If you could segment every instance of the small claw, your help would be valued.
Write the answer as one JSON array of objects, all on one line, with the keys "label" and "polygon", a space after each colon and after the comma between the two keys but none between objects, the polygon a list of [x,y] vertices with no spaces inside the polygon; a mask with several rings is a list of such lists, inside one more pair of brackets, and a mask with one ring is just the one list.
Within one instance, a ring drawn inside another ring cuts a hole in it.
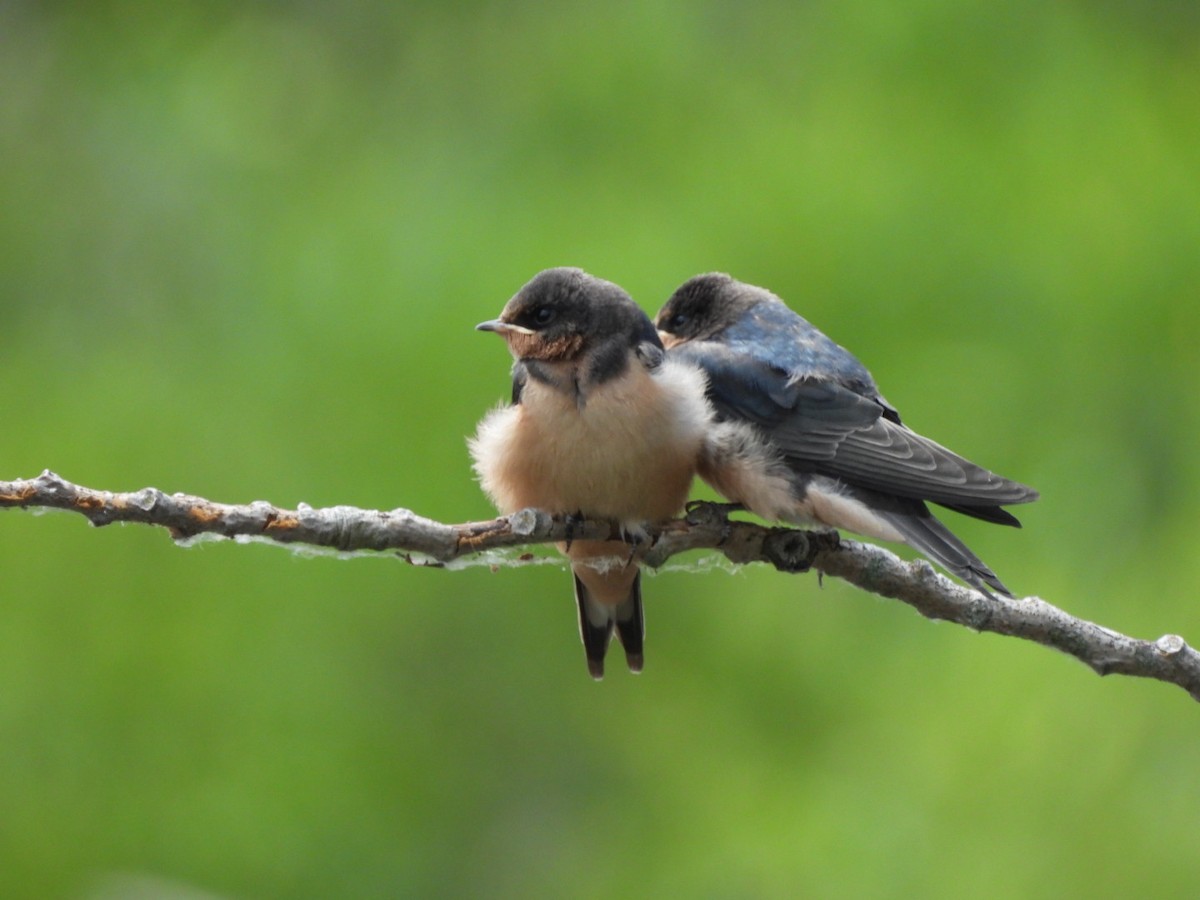
[{"label": "small claw", "polygon": [[690,524],[702,524],[714,517],[720,517],[727,520],[730,514],[746,510],[743,504],[737,503],[722,503],[704,500],[693,500],[685,504],[685,515]]},{"label": "small claw", "polygon": [[575,513],[569,514],[564,518],[566,528],[564,552],[569,552],[574,540],[576,532],[585,520],[584,514],[580,511]]},{"label": "small claw", "polygon": [[733,525],[729,518],[730,513],[744,511],[745,507],[739,503],[721,503],[709,501],[697,500],[688,502],[685,507],[686,521],[692,526],[708,526],[719,523],[720,527],[720,540],[718,546],[725,544],[732,535]]},{"label": "small claw", "polygon": [[623,536],[629,545],[629,554],[625,561],[624,566],[626,569],[633,564],[640,548],[645,543],[647,539],[645,535],[635,532],[633,533],[623,533]]}]

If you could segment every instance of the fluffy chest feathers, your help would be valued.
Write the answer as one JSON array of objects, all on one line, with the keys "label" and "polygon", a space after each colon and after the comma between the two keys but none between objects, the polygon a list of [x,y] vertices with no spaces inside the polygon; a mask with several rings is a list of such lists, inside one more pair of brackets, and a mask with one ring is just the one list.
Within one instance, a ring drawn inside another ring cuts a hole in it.
[{"label": "fluffy chest feathers", "polygon": [[573,391],[532,379],[525,385],[520,404],[495,410],[484,419],[470,445],[483,488],[504,513],[531,506],[557,513],[582,513],[632,523],[665,519],[678,511],[686,499],[709,419],[702,376],[696,369],[667,360],[653,372],[636,363],[619,376],[598,386],[581,399]]}]

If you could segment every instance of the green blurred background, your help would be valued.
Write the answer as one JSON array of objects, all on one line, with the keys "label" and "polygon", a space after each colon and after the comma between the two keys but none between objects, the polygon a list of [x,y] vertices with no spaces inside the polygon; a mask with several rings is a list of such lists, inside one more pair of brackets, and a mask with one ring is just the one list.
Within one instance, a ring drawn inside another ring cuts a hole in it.
[{"label": "green blurred background", "polygon": [[[223,501],[404,506],[449,522],[491,514],[470,473],[464,438],[508,389],[502,343],[472,331],[540,268],[569,263],[621,283],[652,313],[685,277],[715,268],[770,287],[864,360],[914,428],[1043,492],[1017,532],[946,516],[1013,588],[1143,638],[1176,631],[1200,643],[1197,537],[1200,353],[1200,7],[1191,2],[845,3],[384,4],[380,3],[6,3],[0,11],[0,478],[32,477],[47,467],[90,487],[184,491]],[[667,573],[648,580],[648,671],[590,682],[577,638],[568,577],[558,566],[441,572],[384,560],[341,561],[225,542],[183,550],[147,527],[92,529],[78,516],[0,512],[0,892],[6,897],[91,897],[196,890],[239,899],[413,896],[993,897],[1194,896],[1200,874],[1200,707],[1173,686],[1094,675],[1074,661],[1027,643],[935,624],[841,583],[766,571]]]}]

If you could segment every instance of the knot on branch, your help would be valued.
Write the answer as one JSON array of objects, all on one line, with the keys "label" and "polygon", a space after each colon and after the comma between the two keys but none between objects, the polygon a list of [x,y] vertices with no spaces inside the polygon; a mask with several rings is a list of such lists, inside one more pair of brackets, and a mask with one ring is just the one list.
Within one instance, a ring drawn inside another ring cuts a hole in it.
[{"label": "knot on branch", "polygon": [[1165,656],[1174,656],[1190,648],[1186,642],[1181,636],[1173,634],[1168,634],[1159,638],[1155,643],[1155,647],[1158,652]]},{"label": "knot on branch", "polygon": [[553,517],[541,510],[534,508],[525,508],[506,517],[513,534],[526,539],[530,539],[542,534],[548,534],[554,523]]},{"label": "knot on branch", "polygon": [[816,553],[808,534],[801,531],[785,531],[773,530],[764,539],[762,545],[763,556],[778,570],[789,573],[803,573],[811,570]]}]

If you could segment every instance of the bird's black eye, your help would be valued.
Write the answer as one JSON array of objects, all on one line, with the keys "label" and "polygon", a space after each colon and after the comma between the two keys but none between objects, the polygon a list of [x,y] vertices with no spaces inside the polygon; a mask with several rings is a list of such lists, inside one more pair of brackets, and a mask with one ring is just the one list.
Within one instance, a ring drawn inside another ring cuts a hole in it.
[{"label": "bird's black eye", "polygon": [[685,313],[677,313],[669,319],[667,330],[673,333],[678,333],[687,323],[690,317]]},{"label": "bird's black eye", "polygon": [[552,307],[542,306],[533,311],[531,318],[533,322],[536,326],[543,327],[549,324],[555,318],[555,311]]}]

